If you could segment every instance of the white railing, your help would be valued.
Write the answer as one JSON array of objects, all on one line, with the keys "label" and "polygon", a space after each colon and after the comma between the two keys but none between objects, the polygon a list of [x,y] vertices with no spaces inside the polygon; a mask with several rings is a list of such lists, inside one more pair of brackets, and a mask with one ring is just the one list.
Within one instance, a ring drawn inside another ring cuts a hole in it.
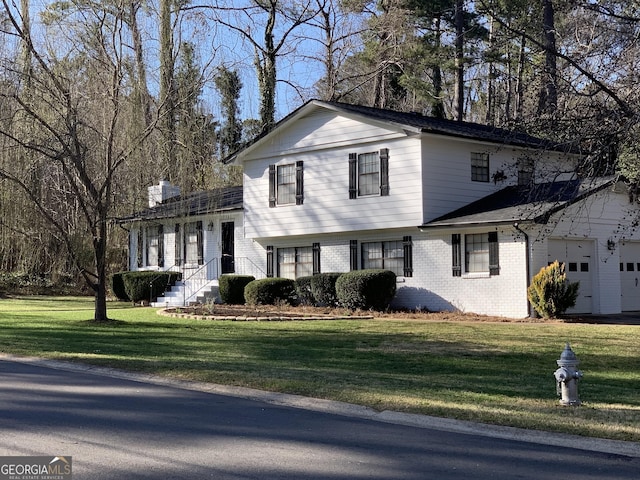
[{"label": "white railing", "polygon": [[266,273],[262,269],[262,268],[255,264],[252,260],[247,257],[236,257],[234,262],[235,270],[235,274],[246,275],[252,275],[257,279],[266,278]]}]

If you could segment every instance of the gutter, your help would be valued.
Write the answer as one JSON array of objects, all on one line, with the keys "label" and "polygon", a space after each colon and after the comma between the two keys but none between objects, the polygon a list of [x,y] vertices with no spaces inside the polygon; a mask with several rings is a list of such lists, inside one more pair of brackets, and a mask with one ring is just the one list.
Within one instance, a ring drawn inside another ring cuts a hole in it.
[{"label": "gutter", "polygon": [[525,242],[525,264],[526,276],[527,298],[527,306],[529,317],[533,317],[532,306],[528,299],[528,290],[530,286],[531,282],[530,269],[529,244],[529,236],[525,231],[521,229],[518,222],[514,222],[513,225],[514,229],[519,232],[524,236]]}]

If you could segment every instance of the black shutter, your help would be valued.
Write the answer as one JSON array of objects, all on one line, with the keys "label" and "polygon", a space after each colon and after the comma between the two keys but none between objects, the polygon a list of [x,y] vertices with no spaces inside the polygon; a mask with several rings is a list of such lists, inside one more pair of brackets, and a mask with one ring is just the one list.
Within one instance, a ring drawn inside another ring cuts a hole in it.
[{"label": "black shutter", "polygon": [[272,246],[268,246],[266,247],[267,257],[267,266],[266,264],[267,271],[266,273],[267,277],[273,277],[274,275],[274,247]]},{"label": "black shutter", "polygon": [[499,275],[500,268],[499,265],[499,250],[498,233],[494,231],[495,232],[489,232],[488,236],[489,246],[489,269],[490,275]]},{"label": "black shutter", "polygon": [[403,268],[405,277],[412,277],[413,272],[412,257],[412,236],[403,236],[403,250],[404,264]]},{"label": "black shutter", "polygon": [[163,225],[159,225],[158,228],[158,267],[164,267],[164,230]]},{"label": "black shutter", "polygon": [[461,234],[452,234],[452,275],[458,277],[462,276],[461,259]]},{"label": "black shutter", "polygon": [[137,250],[136,254],[137,258],[137,267],[140,268],[143,266],[143,260],[144,242],[144,238],[143,229],[142,227],[138,230],[137,241]]},{"label": "black shutter", "polygon": [[276,165],[269,165],[269,207],[276,207]]},{"label": "black shutter", "polygon": [[379,154],[380,160],[380,196],[389,196],[389,162],[388,164],[389,156],[389,149],[385,148],[380,150]]},{"label": "black shutter", "polygon": [[304,180],[303,171],[303,161],[297,161],[296,164],[296,205],[302,205],[304,200],[304,185],[303,178]]},{"label": "black shutter", "polygon": [[357,153],[350,153],[349,156],[349,199],[353,199],[357,198]]},{"label": "black shutter", "polygon": [[176,266],[182,265],[182,251],[180,237],[180,224],[176,223],[174,227],[175,238],[174,241],[174,255],[175,259],[174,262]]},{"label": "black shutter", "polygon": [[203,235],[203,222],[198,220],[196,224],[197,240],[197,245],[198,265],[203,265],[204,263]]},{"label": "black shutter", "polygon": [[321,272],[320,255],[321,251],[320,247],[320,243],[313,243],[312,247],[313,255],[313,275],[320,274]]},{"label": "black shutter", "polygon": [[351,271],[358,270],[358,241],[356,240],[351,240],[350,243],[350,269]]},{"label": "black shutter", "polygon": [[144,255],[145,259],[144,264],[145,266],[149,266],[149,234],[150,234],[149,230],[150,226],[145,228],[144,247]]}]

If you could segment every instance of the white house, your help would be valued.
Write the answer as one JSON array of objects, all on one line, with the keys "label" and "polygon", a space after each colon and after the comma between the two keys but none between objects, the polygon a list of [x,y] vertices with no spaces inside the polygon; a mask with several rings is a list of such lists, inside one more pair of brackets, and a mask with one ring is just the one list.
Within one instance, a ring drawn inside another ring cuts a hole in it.
[{"label": "white house", "polygon": [[[232,254],[236,273],[295,278],[321,272],[340,272],[365,268],[388,268],[397,274],[398,289],[393,307],[451,310],[519,318],[531,315],[526,290],[532,276],[555,259],[565,262],[570,280],[580,280],[580,297],[573,313],[612,313],[640,309],[640,236],[633,227],[639,205],[630,201],[625,188],[613,178],[581,179],[575,174],[580,157],[557,146],[523,134],[486,126],[332,102],[310,101],[278,123],[275,128],[229,158],[244,167],[243,200],[226,211],[215,201],[202,218],[203,264]],[[184,210],[167,217],[164,203],[124,220],[131,228],[131,269],[149,268],[155,257],[153,225],[164,225],[156,234],[164,237],[164,263],[155,269],[180,264],[170,252],[184,250],[188,238],[179,249],[175,243],[197,216],[190,212],[187,220],[181,220]],[[234,249],[225,248],[224,223],[233,222]],[[214,277],[226,270],[221,266],[206,275]],[[191,264],[186,253],[181,260]],[[152,215],[164,210],[162,218]]]}]

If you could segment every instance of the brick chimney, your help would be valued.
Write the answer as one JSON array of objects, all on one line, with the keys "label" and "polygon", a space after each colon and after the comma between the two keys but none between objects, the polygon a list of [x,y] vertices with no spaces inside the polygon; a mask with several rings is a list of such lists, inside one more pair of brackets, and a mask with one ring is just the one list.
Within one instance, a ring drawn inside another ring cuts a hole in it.
[{"label": "brick chimney", "polygon": [[149,186],[148,189],[149,207],[153,207],[169,199],[180,195],[180,187],[172,185],[169,181],[161,180],[158,185]]}]

